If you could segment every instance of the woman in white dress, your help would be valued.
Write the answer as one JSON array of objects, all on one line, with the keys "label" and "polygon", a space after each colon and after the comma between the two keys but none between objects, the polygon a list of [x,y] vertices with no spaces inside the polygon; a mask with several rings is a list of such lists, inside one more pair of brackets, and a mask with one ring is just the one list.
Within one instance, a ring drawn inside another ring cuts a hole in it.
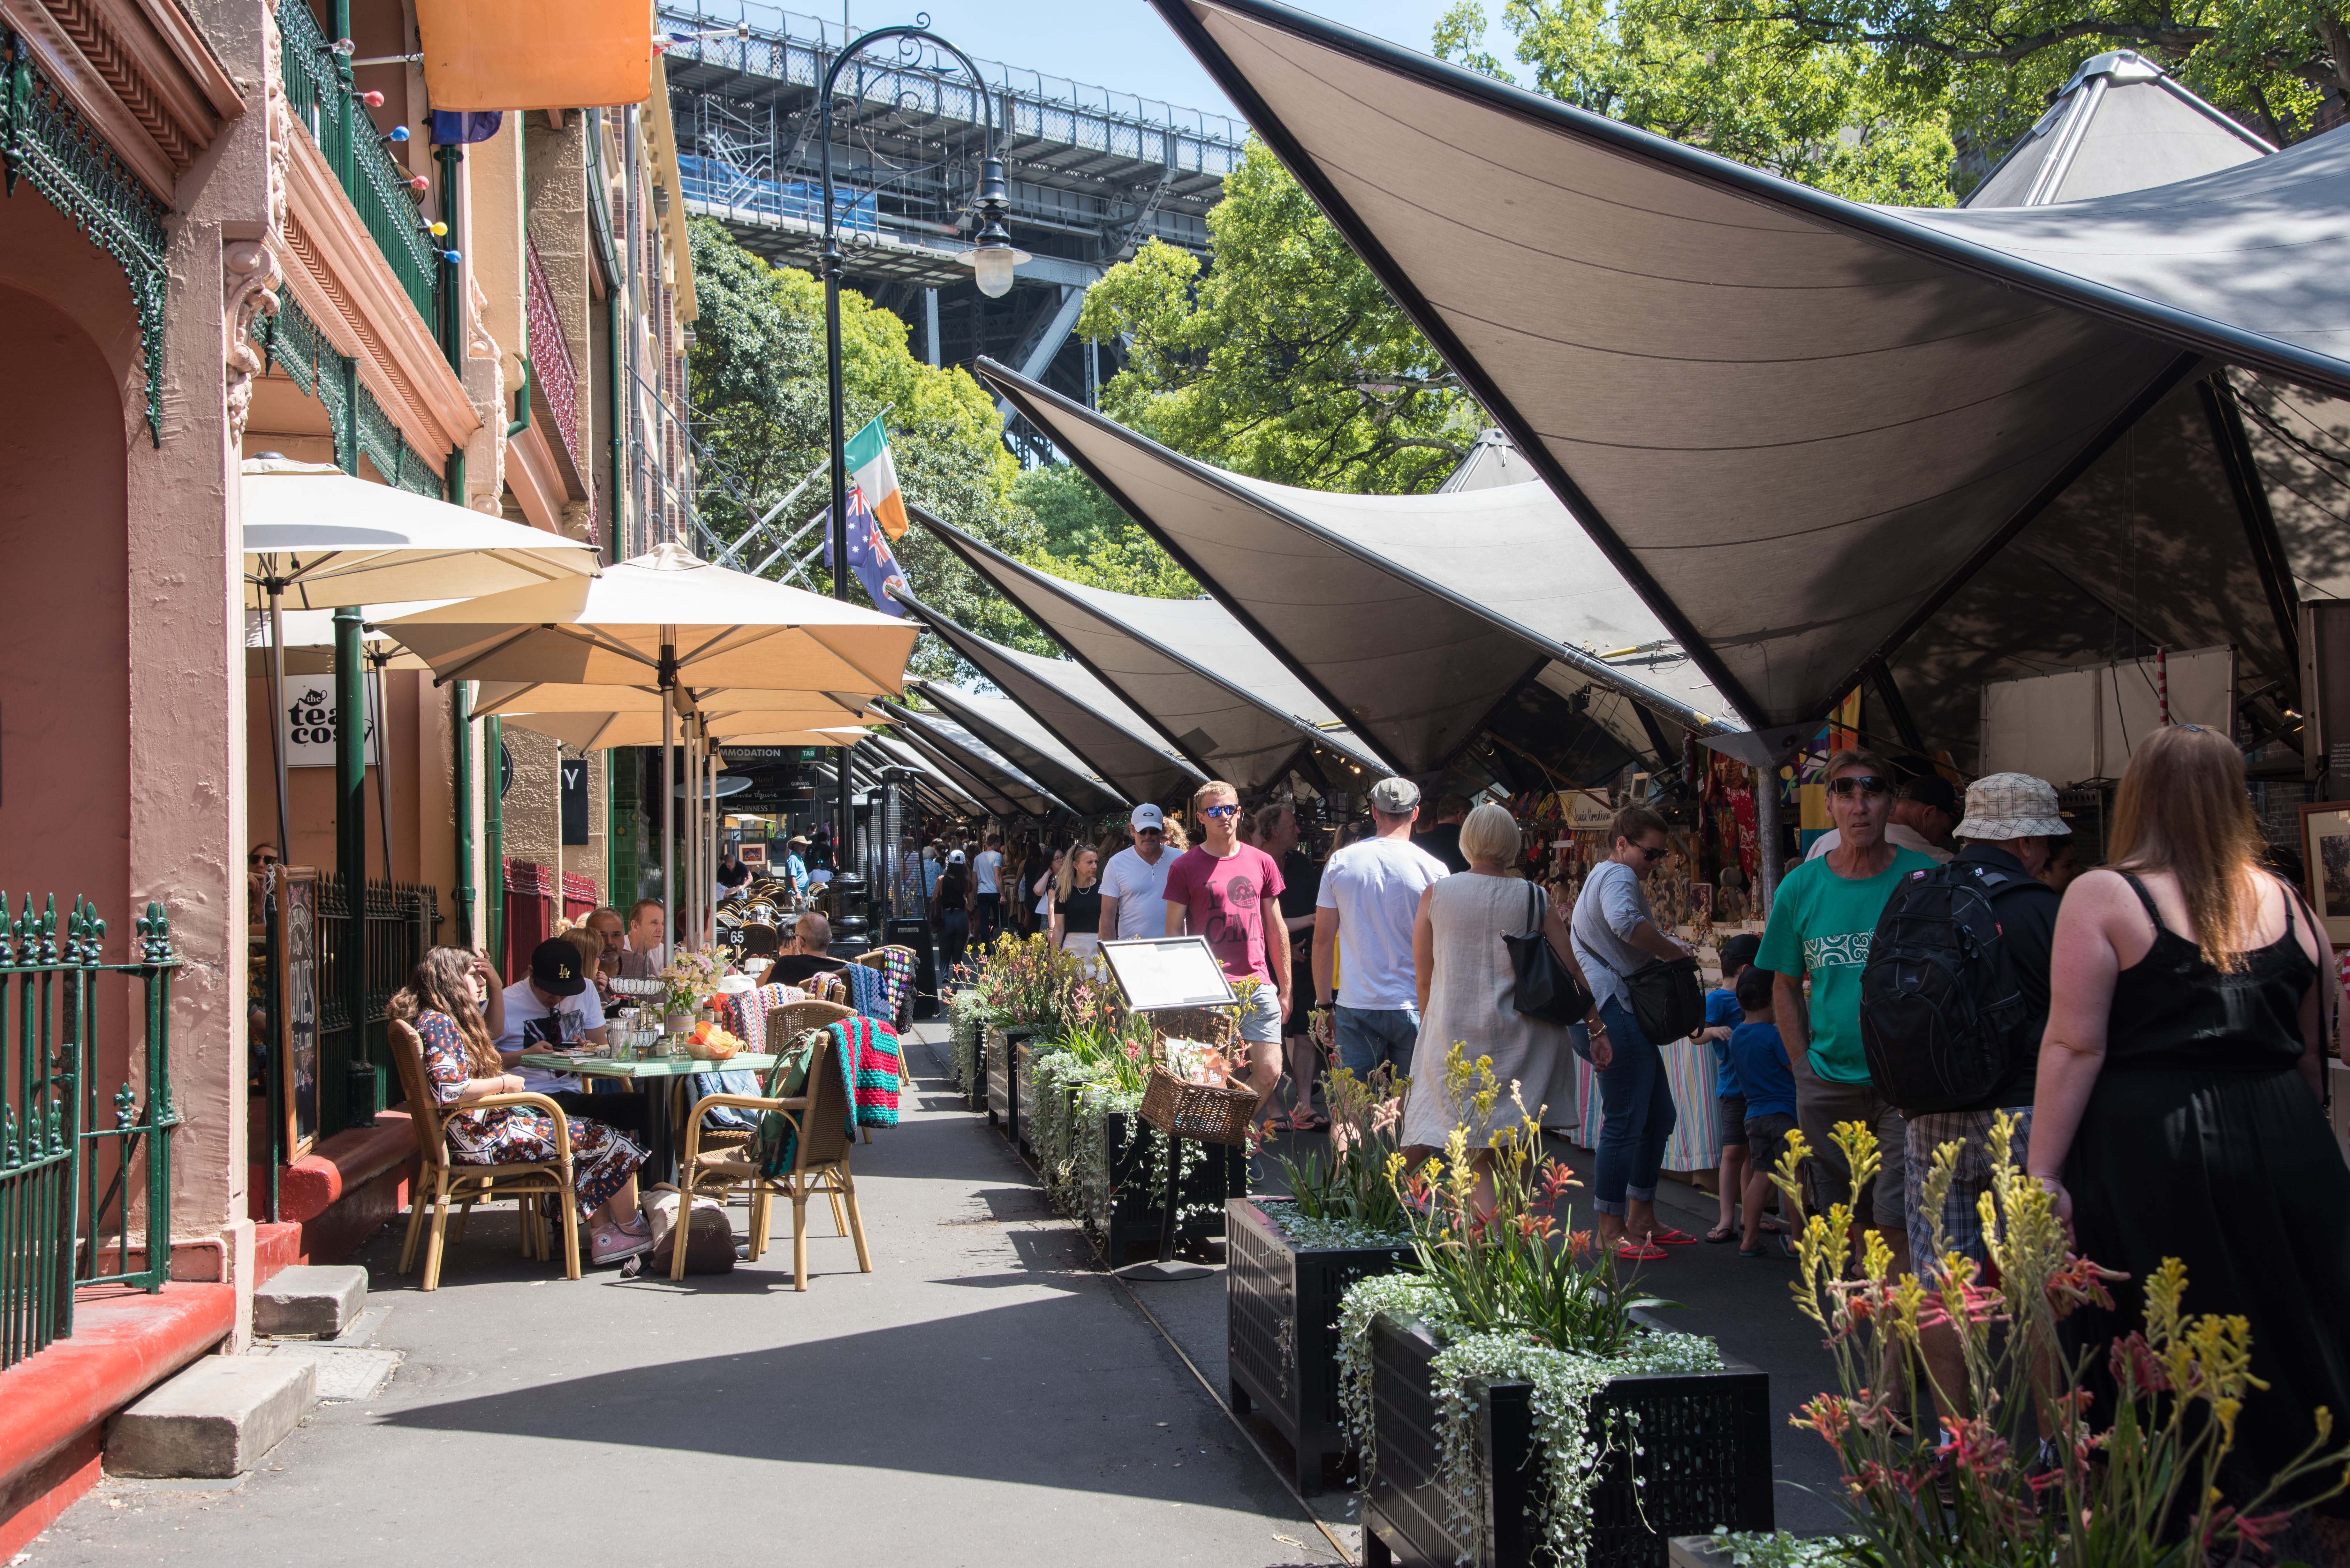
[{"label": "woman in white dress", "polygon": [[[1434,883],[1422,893],[1413,939],[1421,1023],[1413,1055],[1412,1083],[1403,1116],[1402,1140],[1415,1159],[1445,1145],[1455,1127],[1466,1127],[1469,1147],[1479,1152],[1479,1209],[1490,1211],[1492,1194],[1484,1174],[1496,1127],[1518,1125],[1526,1116],[1541,1121],[1540,1096],[1568,1043],[1566,1031],[1515,1011],[1515,971],[1503,937],[1542,929],[1563,964],[1580,976],[1565,921],[1540,888],[1516,872],[1523,836],[1508,810],[1490,803],[1472,811],[1462,825],[1459,844],[1471,869]],[[1471,1062],[1486,1055],[1502,1091],[1489,1116],[1479,1116],[1473,1105],[1455,1104],[1445,1083],[1445,1063],[1456,1043]],[[1535,1095],[1520,1111],[1517,1095]]]}]

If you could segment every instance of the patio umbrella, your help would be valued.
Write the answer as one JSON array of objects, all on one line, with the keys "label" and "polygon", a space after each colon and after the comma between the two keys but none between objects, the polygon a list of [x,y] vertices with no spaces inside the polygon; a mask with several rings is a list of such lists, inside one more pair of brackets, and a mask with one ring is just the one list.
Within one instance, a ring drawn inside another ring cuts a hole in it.
[{"label": "patio umbrella", "polygon": [[594,574],[598,562],[593,545],[479,514],[460,506],[358,478],[332,466],[295,462],[273,452],[244,461],[240,518],[248,607],[268,609],[272,704],[271,725],[280,853],[289,855],[286,764],[277,722],[285,706],[283,652],[287,644],[282,612],[289,597],[299,610],[397,604],[497,592],[525,585]]},{"label": "patio umbrella", "polygon": [[[542,583],[400,618],[389,624],[405,644],[430,662],[438,679],[640,687],[650,682],[660,695],[664,778],[672,769],[674,697],[677,688],[728,687],[779,692],[877,695],[898,692],[919,628],[887,615],[709,564],[672,541],[590,578]],[[667,794],[663,795],[664,920],[674,921],[673,830]]]}]

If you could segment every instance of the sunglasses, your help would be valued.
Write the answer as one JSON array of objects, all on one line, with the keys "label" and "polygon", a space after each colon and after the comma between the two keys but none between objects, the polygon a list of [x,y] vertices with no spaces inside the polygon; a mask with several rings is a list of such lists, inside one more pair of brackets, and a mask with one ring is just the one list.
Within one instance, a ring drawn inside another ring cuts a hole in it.
[{"label": "sunglasses", "polygon": [[1238,805],[1225,805],[1204,807],[1200,809],[1199,815],[1205,818],[1215,819],[1234,816],[1240,814],[1241,808]]},{"label": "sunglasses", "polygon": [[274,865],[278,863],[278,857],[273,854],[255,853],[249,856],[249,864],[257,865]]},{"label": "sunglasses", "polygon": [[1653,864],[1672,853],[1669,845],[1661,846],[1634,846],[1635,850],[1643,857],[1646,862]]},{"label": "sunglasses", "polygon": [[1882,796],[1890,793],[1891,785],[1889,781],[1878,775],[1845,775],[1829,782],[1826,786],[1827,794],[1835,796],[1866,795],[1872,797]]},{"label": "sunglasses", "polygon": [[1135,829],[1137,836],[1163,836],[1165,832],[1164,827],[1148,826]]}]

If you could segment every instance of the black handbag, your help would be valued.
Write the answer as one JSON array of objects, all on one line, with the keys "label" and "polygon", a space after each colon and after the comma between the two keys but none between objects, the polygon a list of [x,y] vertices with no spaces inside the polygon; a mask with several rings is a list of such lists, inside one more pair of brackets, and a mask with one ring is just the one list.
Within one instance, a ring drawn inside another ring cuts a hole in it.
[{"label": "black handbag", "polygon": [[1528,889],[1531,930],[1524,936],[1502,936],[1510,955],[1515,977],[1513,1002],[1517,1012],[1544,1023],[1563,1026],[1580,1023],[1595,1006],[1593,995],[1551,946],[1544,930],[1544,909],[1535,885],[1529,881]]},{"label": "black handbag", "polygon": [[1644,1036],[1652,1044],[1660,1044],[1687,1037],[1704,1024],[1705,1004],[1695,957],[1685,956],[1672,960],[1655,959],[1625,976],[1632,1013]]}]

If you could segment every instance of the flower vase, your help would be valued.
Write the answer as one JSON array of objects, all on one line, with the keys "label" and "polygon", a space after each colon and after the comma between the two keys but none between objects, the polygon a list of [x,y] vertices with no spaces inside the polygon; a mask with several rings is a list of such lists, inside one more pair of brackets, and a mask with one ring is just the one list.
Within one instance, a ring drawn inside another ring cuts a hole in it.
[{"label": "flower vase", "polygon": [[691,1033],[694,1024],[693,1015],[686,1012],[671,1012],[665,1016],[665,1032],[670,1035],[676,1036]]}]

